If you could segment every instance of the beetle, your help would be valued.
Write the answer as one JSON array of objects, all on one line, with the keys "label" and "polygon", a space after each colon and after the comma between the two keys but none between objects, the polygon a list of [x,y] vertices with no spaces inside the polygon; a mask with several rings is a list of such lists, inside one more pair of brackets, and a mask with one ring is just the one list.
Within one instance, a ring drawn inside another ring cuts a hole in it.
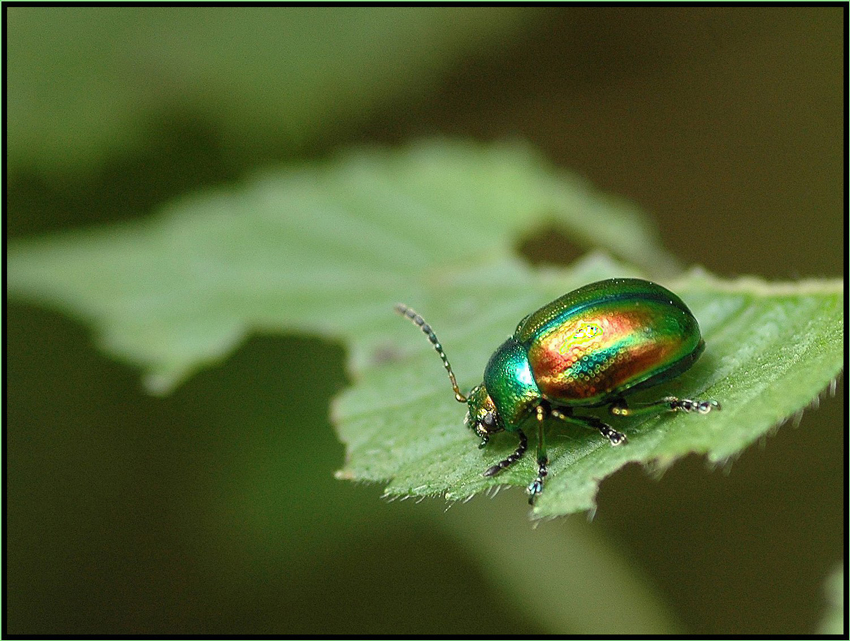
[{"label": "beetle", "polygon": [[626,436],[595,416],[575,414],[575,409],[607,406],[613,416],[631,416],[668,411],[707,413],[722,408],[715,400],[696,400],[667,396],[639,407],[629,407],[625,396],[673,379],[691,367],[706,348],[696,319],[678,295],[659,285],[642,279],[614,278],[591,283],[562,296],[522,319],[511,336],[494,352],[484,370],[483,382],[464,395],[460,390],[450,364],[433,330],[417,312],[402,303],[394,308],[423,331],[442,360],[457,401],[468,404],[464,422],[480,439],[479,449],[485,447],[493,434],[503,431],[516,433],[520,441],[514,452],[482,473],[490,478],[523,458],[529,442],[522,426],[530,419],[537,419],[537,475],[527,488],[530,505],[542,491],[549,466],[543,425],[550,417],[597,430],[614,446],[625,444]]}]

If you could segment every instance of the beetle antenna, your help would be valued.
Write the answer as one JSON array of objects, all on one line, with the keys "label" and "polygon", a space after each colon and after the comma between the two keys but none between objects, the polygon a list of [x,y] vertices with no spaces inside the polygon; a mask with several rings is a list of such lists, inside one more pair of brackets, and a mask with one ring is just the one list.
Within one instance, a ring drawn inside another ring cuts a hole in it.
[{"label": "beetle antenna", "polygon": [[457,401],[463,403],[467,402],[467,397],[462,394],[458,386],[456,379],[446,355],[443,350],[442,346],[430,326],[425,322],[424,318],[408,306],[398,303],[395,307],[395,311],[417,325],[428,338],[440,357],[448,374],[452,388],[454,392]]}]

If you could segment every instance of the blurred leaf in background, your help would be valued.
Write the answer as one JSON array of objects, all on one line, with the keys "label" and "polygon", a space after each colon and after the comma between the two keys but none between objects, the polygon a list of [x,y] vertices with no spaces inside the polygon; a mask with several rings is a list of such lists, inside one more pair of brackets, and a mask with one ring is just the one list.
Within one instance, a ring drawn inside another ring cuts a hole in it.
[{"label": "blurred leaf in background", "polygon": [[[374,329],[367,323],[384,301],[365,303],[351,326],[336,318],[337,308],[302,303],[290,277],[276,291],[259,265],[270,259],[279,278],[288,260],[274,253],[275,234],[251,224],[297,192],[296,205],[326,212],[312,232],[333,230],[334,266],[362,263],[355,288],[375,277],[373,252],[409,274],[389,279],[392,303],[416,283],[414,305],[435,310],[440,334],[472,383],[493,345],[485,332],[464,346],[468,309],[442,311],[439,290],[476,274],[454,270],[457,245],[473,246],[450,219],[434,230],[415,210],[393,219],[386,183],[364,188],[370,176],[390,176],[445,208],[435,174],[419,178],[367,151],[319,166],[302,162],[354,142],[397,143],[428,132],[486,139],[521,136],[561,165],[577,167],[610,192],[628,194],[662,215],[656,228],[634,208],[556,173],[533,153],[487,201],[494,175],[459,166],[446,179],[446,198],[465,185],[494,212],[500,230],[475,229],[481,255],[478,275],[533,274],[549,287],[562,288],[566,271],[532,270],[510,256],[517,245],[529,260],[563,262],[598,244],[652,276],[672,273],[677,262],[660,248],[659,235],[688,263],[700,260],[716,272],[781,276],[840,274],[841,130],[841,8],[769,8],[343,9],[34,8],[12,7],[8,12],[10,236],[161,213],[141,223],[21,243],[48,262],[30,261],[29,296],[71,313],[94,328],[93,337],[61,317],[20,304],[9,306],[8,630],[49,634],[122,633],[438,633],[809,632],[823,616],[822,578],[841,555],[844,534],[839,483],[844,444],[840,398],[804,415],[799,430],[785,429],[713,475],[696,456],[685,458],[657,481],[630,465],[603,483],[594,524],[568,519],[531,530],[518,492],[454,507],[378,502],[378,490],[333,480],[345,454],[327,419],[328,403],[344,387],[410,362],[407,378],[440,398],[437,417],[469,449],[435,357],[391,311]],[[376,240],[349,248],[341,209],[354,211],[375,233],[418,225],[422,237],[400,248]],[[816,322],[814,298],[774,302],[758,341],[777,341],[794,318]],[[128,362],[143,366],[160,390],[184,381],[168,398],[149,398],[138,389],[138,374],[93,353],[91,338]],[[298,170],[266,173],[242,186],[222,186],[272,159],[298,159]],[[281,330],[339,337],[339,326],[363,340],[347,351],[320,338],[275,338]],[[513,328],[515,311],[551,294],[531,287],[528,296],[489,309]],[[319,276],[309,228],[301,230],[299,275]],[[632,231],[590,223],[580,213],[621,215]],[[749,362],[762,382],[768,355],[794,355],[793,344]],[[414,269],[417,255],[443,259],[444,269]],[[350,313],[354,295],[327,288]],[[282,306],[310,313],[282,323]],[[740,321],[769,309],[743,306]],[[513,206],[540,204],[518,220]],[[598,607],[609,599],[623,606],[615,614]],[[260,236],[260,251],[245,252]]]},{"label": "blurred leaf in background", "polygon": [[214,128],[226,155],[278,156],[302,149],[307,142],[355,128],[376,106],[400,99],[413,100],[430,90],[453,61],[471,52],[493,50],[503,38],[522,29],[535,15],[515,8],[438,8],[408,7],[392,11],[375,7],[252,7],[123,7],[115,10],[96,7],[15,7],[8,9],[8,164],[12,175],[26,167],[45,172],[95,171],[111,154],[146,144],[145,136],[150,120],[167,111],[187,112]]}]

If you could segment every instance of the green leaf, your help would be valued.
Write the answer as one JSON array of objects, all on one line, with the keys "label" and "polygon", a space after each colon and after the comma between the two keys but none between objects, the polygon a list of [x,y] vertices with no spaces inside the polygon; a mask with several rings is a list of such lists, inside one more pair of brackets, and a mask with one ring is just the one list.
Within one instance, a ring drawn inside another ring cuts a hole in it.
[{"label": "green leaf", "polygon": [[[843,342],[843,287],[840,281],[810,281],[793,284],[769,284],[752,278],[726,282],[695,271],[667,284],[682,297],[699,320],[708,348],[693,368],[662,388],[641,393],[646,401],[667,394],[720,400],[724,411],[707,415],[667,415],[618,421],[630,439],[626,447],[613,448],[597,434],[578,428],[553,428],[549,439],[550,473],[547,488],[534,507],[535,517],[556,516],[593,508],[599,481],[628,463],[637,462],[663,466],[688,453],[705,453],[712,462],[723,463],[812,401],[841,370]],[[421,351],[407,346],[396,364],[371,370],[361,384],[343,393],[334,408],[341,435],[349,447],[349,457],[340,477],[389,482],[387,495],[440,495],[459,500],[499,484],[525,487],[535,475],[534,459],[530,455],[494,479],[483,478],[480,472],[512,452],[517,440],[511,434],[499,434],[483,452],[476,449],[477,438],[459,426],[465,410],[454,402],[438,359],[420,335]],[[426,316],[453,361],[464,364],[458,373],[462,388],[478,383],[488,356],[522,317],[540,303],[592,280],[631,273],[611,263],[590,259],[565,272],[533,276],[516,264],[494,274],[480,273],[460,288],[447,289],[446,301],[473,299],[485,289],[487,299],[469,310],[428,303]]]},{"label": "green leaf", "polygon": [[177,114],[211,127],[224,152],[278,157],[313,141],[344,132],[374,116],[375,111],[394,100],[428,92],[461,57],[487,54],[528,25],[536,14],[510,7],[481,11],[474,8],[409,7],[401,11],[380,7],[352,7],[344,10],[319,7],[94,7],[13,7],[9,9],[8,52],[8,162],[12,173],[27,165],[49,174],[101,163],[105,156],[146,145],[151,121],[173,118]]},{"label": "green leaf", "polygon": [[[301,167],[266,175],[241,188],[183,200],[148,222],[15,244],[8,253],[8,294],[53,304],[93,323],[101,346],[118,357],[143,367],[150,390],[165,392],[202,366],[224,358],[252,331],[298,331],[344,339],[350,350],[349,368],[357,383],[336,400],[333,415],[349,455],[339,477],[388,483],[388,495],[441,495],[457,500],[500,484],[525,486],[534,475],[532,456],[492,480],[480,473],[516,446],[511,434],[500,434],[482,452],[462,422],[464,408],[455,403],[439,361],[425,338],[391,311],[394,303],[402,300],[426,315],[453,360],[462,388],[477,384],[490,354],[524,315],[578,285],[606,277],[658,273],[672,266],[643,215],[618,201],[597,195],[581,182],[555,173],[525,147],[428,142],[398,154],[357,151],[323,167]],[[591,509],[599,481],[630,461],[663,465],[690,452],[705,453],[715,463],[728,459],[807,404],[840,372],[843,344],[843,289],[840,280],[769,284],[753,279],[723,281],[696,270],[686,276],[662,282],[681,295],[700,322],[708,348],[696,366],[664,388],[663,393],[714,398],[723,403],[724,411],[706,416],[666,416],[620,421],[631,442],[613,449],[598,434],[560,427],[550,439],[551,478],[533,513],[540,518]],[[594,253],[570,269],[533,269],[512,254],[518,236],[546,224],[557,226],[578,241],[610,250],[639,268]]]},{"label": "green leaf", "polygon": [[[440,295],[443,280],[490,270],[492,263],[510,257],[518,234],[551,222],[587,243],[601,246],[641,264],[668,266],[673,261],[664,254],[650,225],[637,211],[598,195],[577,179],[559,176],[528,148],[517,146],[480,147],[446,142],[425,142],[397,155],[372,150],[353,152],[326,166],[304,166],[260,176],[244,188],[205,194],[176,203],[149,221],[19,243],[9,249],[9,293],[48,301],[95,324],[101,346],[123,360],[144,366],[151,390],[166,391],[201,366],[222,359],[252,331],[299,331],[349,339],[354,349],[354,369],[361,367],[372,345],[386,341],[386,329],[399,329],[391,307],[397,300],[421,301],[425,293]],[[587,225],[588,213],[607,224]]]}]

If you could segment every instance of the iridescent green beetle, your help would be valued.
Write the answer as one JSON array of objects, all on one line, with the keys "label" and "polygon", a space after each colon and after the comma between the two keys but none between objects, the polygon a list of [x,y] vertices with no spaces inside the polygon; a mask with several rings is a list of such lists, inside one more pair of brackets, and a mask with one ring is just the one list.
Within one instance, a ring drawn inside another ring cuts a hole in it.
[{"label": "iridescent green beetle", "polygon": [[492,476],[520,460],[527,448],[527,437],[521,428],[528,418],[536,418],[538,430],[537,477],[527,488],[530,504],[542,490],[548,471],[544,424],[548,416],[598,430],[614,446],[626,443],[626,436],[594,416],[575,415],[575,408],[607,406],[615,417],[670,411],[707,413],[721,408],[719,402],[666,397],[638,408],[629,408],[624,396],[669,380],[691,367],[705,348],[696,319],[679,297],[662,286],[644,280],[616,278],[593,283],[570,292],[522,319],[514,332],[492,355],[484,371],[484,381],[465,396],[461,393],[448,360],[434,332],[419,314],[403,304],[396,305],[396,311],[410,319],[426,334],[442,360],[457,400],[469,405],[464,423],[476,432],[484,448],[492,434],[503,431],[516,432],[521,442],[512,454],[486,470],[484,476]]}]

